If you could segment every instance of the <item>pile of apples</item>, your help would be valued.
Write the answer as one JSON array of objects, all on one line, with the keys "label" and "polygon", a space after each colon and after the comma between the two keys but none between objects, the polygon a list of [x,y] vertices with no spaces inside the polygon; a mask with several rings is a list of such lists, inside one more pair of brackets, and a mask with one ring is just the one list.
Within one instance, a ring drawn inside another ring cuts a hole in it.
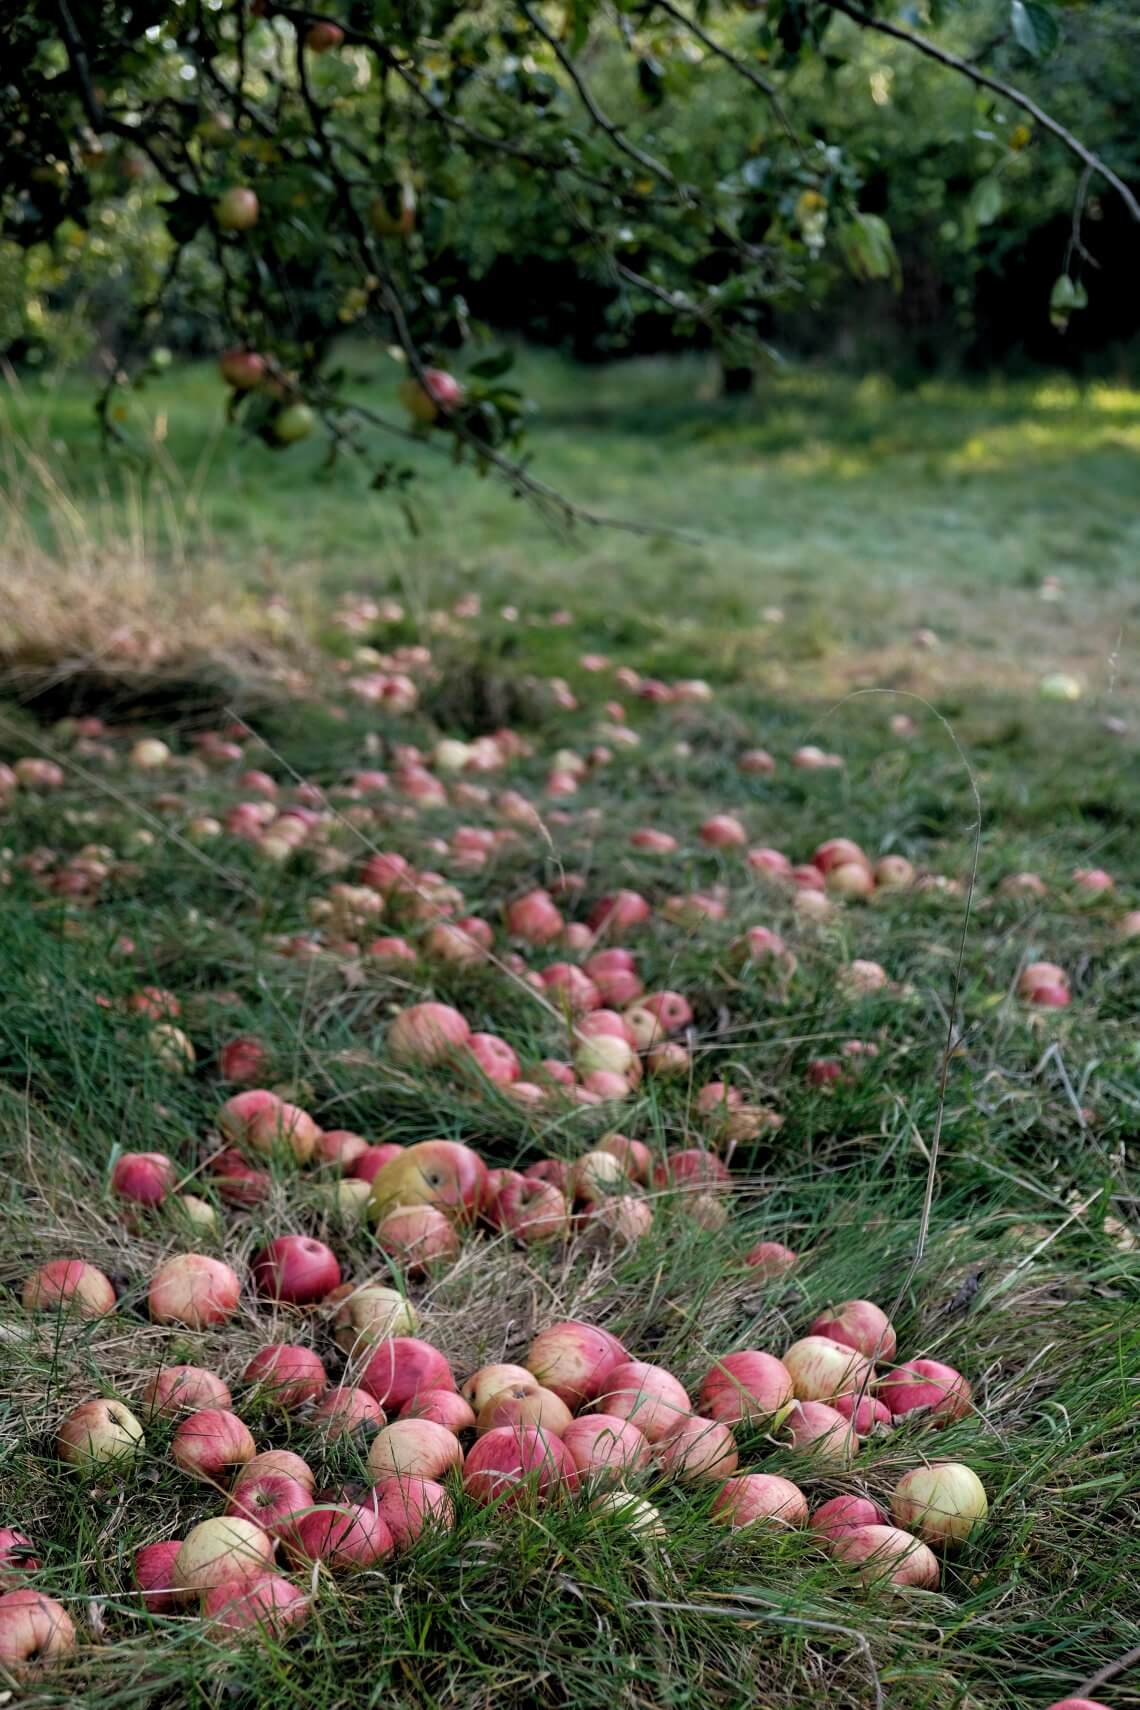
[{"label": "pile of apples", "polygon": [[[155,1615],[198,1611],[213,1630],[292,1629],[305,1620],[325,1576],[375,1567],[429,1531],[454,1527],[459,1502],[500,1511],[579,1499],[624,1526],[668,1542],[668,1521],[638,1487],[680,1486],[726,1527],[808,1526],[834,1558],[866,1580],[929,1588],[939,1585],[938,1551],[962,1545],[987,1517],[987,1494],[971,1468],[934,1457],[899,1477],[886,1511],[861,1490],[834,1496],[814,1507],[800,1486],[780,1474],[740,1470],[735,1430],[754,1427],[800,1451],[809,1474],[833,1478],[850,1468],[863,1438],[910,1416],[936,1427],[971,1410],[971,1388],[960,1372],[933,1360],[915,1359],[875,1374],[896,1355],[894,1328],[873,1302],[849,1300],[822,1314],[780,1357],[759,1349],[737,1349],[717,1358],[691,1394],[665,1367],[636,1359],[610,1330],[571,1319],[537,1333],[519,1364],[490,1364],[458,1381],[445,1355],[418,1335],[419,1315],[406,1295],[381,1284],[345,1285],[314,1244],[286,1236],[253,1259],[257,1289],[294,1305],[321,1302],[346,1369],[335,1384],[312,1347],[280,1342],[259,1349],[241,1373],[249,1397],[307,1423],[323,1444],[350,1436],[366,1456],[368,1485],[321,1489],[310,1463],[292,1450],[259,1447],[220,1375],[196,1365],[165,1365],[144,1377],[138,1415],[118,1398],[93,1398],[68,1413],[55,1432],[58,1458],[80,1474],[123,1469],[146,1452],[146,1431],[170,1423],[169,1457],[182,1476],[218,1493],[219,1510],[179,1537],[158,1539],[137,1550],[133,1574],[141,1606]],[[41,1566],[34,1542],[17,1528],[0,1531],[0,1576],[15,1587],[0,1597],[0,1660],[15,1673],[69,1652],[78,1641],[62,1604],[25,1583]],[[241,1283],[227,1264],[201,1254],[180,1254],[159,1265],[147,1297],[154,1323],[198,1329],[227,1322],[237,1310]],[[26,1309],[96,1316],[114,1307],[114,1290],[96,1268],[74,1260],[49,1263],[28,1278],[22,1293]]]}]

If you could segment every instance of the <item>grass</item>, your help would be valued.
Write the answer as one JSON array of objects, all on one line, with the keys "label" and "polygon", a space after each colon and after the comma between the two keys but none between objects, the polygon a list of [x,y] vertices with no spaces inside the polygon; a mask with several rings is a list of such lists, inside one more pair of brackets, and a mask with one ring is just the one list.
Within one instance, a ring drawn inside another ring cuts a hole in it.
[{"label": "grass", "polygon": [[[11,401],[7,582],[26,596],[0,643],[23,699],[0,707],[0,761],[51,748],[67,769],[60,791],[15,791],[1,811],[0,1282],[16,1290],[0,1311],[0,1516],[41,1545],[40,1586],[67,1602],[82,1633],[77,1657],[22,1690],[36,1706],[463,1706],[734,1710],[738,1706],[1033,1710],[1111,1671],[1092,1694],[1121,1710],[1140,1703],[1140,1672],[1118,1665],[1139,1642],[1136,1169],[1140,956],[1117,923],[1138,898],[1133,472],[1140,400],[1122,391],[931,386],[916,395],[792,374],[750,404],[708,402],[699,364],[574,372],[528,357],[531,389],[552,404],[536,435],[540,470],[591,503],[695,530],[703,546],[598,533],[552,538],[526,510],[446,467],[424,493],[418,542],[349,469],[217,440],[213,380],[191,372],[143,396],[150,421],[167,421],[156,464],[132,473],[96,462],[79,385]],[[632,1249],[602,1243],[587,1229],[545,1251],[470,1232],[455,1264],[411,1285],[428,1335],[463,1373],[490,1358],[518,1359],[537,1326],[571,1314],[604,1323],[694,1389],[714,1359],[736,1345],[782,1350],[829,1301],[859,1295],[894,1304],[901,1351],[946,1359],[971,1378],[976,1410],[937,1436],[918,1423],[866,1443],[850,1474],[805,1459],[760,1432],[739,1432],[740,1466],[788,1473],[815,1501],[853,1487],[886,1499],[900,1472],[930,1453],[968,1460],[987,1484],[991,1517],[928,1593],[858,1587],[802,1532],[726,1532],[708,1517],[712,1492],[643,1480],[668,1529],[656,1543],[574,1502],[506,1515],[458,1504],[458,1525],[376,1571],[322,1585],[309,1628],[287,1642],[221,1643],[192,1618],[141,1614],[129,1571],[133,1549],[219,1509],[221,1497],[173,1470],[161,1422],[130,1470],[85,1481],[57,1465],[51,1437],[66,1408],[101,1391],[137,1403],[146,1371],[180,1357],[221,1371],[259,1441],[303,1449],[329,1488],[360,1478],[360,1446],[330,1447],[302,1416],[276,1417],[239,1385],[249,1355],[270,1340],[308,1341],[339,1371],[325,1316],[244,1298],[229,1327],[178,1334],[148,1324],[145,1286],[161,1255],[191,1243],[243,1266],[263,1237],[296,1227],[329,1240],[353,1279],[386,1272],[369,1234],[330,1215],[311,1176],[274,1161],[271,1196],[250,1212],[227,1207],[216,1244],[160,1214],[128,1227],[108,1185],[120,1149],[163,1149],[206,1196],[223,1042],[253,1032],[271,1049],[271,1084],[288,1086],[321,1123],[409,1143],[439,1134],[474,1145],[495,1164],[581,1153],[615,1118],[580,1106],[533,1112],[451,1073],[411,1079],[387,1059],[385,1033],[394,1009],[424,995],[452,1001],[532,1062],[568,1049],[563,1024],[495,969],[420,961],[399,976],[327,945],[309,960],[280,953],[370,847],[454,874],[434,840],[467,823],[501,824],[493,799],[504,786],[533,796],[545,823],[458,880],[468,909],[496,925],[510,896],[569,871],[585,878],[573,917],[617,884],[640,888],[659,911],[633,942],[647,986],[684,991],[696,1010],[693,1084],[647,1080],[617,1120],[658,1152],[708,1141],[692,1094],[723,1078],[784,1117],[781,1129],[736,1147],[723,1229],[700,1228],[682,1195],[655,1193],[652,1231]],[[230,835],[195,847],[187,827],[243,797],[235,774],[190,765],[194,732],[222,723],[259,669],[244,762],[335,793],[361,764],[392,766],[394,744],[485,728],[506,708],[535,750],[486,780],[493,796],[408,816],[396,791],[282,866]],[[731,851],[708,851],[695,828],[726,807],[798,861],[836,833],[966,886],[976,818],[969,774],[942,726],[918,701],[835,695],[852,687],[913,691],[950,719],[984,801],[977,889],[965,942],[940,1153],[930,1163],[965,898],[953,888],[884,893],[813,925]],[[664,677],[707,677],[713,700],[657,707],[623,694],[640,746],[621,748],[566,802],[543,795],[553,752],[590,749],[614,681],[577,663],[590,650]],[[66,1253],[98,1263],[117,1284],[118,1312],[92,1325],[27,1318],[17,1288],[34,1264]],[[338,661],[422,638],[433,650],[417,712],[395,717],[346,694]],[[149,983],[176,993],[198,1060],[181,1077],[164,1070],[127,998]],[[1019,968],[1045,956],[1072,977],[1071,1007],[1031,1012],[1013,993]],[[405,617],[349,638],[332,615],[346,591],[400,597]],[[781,930],[797,960],[786,978],[737,957],[734,942],[754,922]],[[659,913],[669,895],[723,884],[730,918],[683,929]],[[879,1051],[832,1091],[811,1086],[805,1069],[855,1038]],[[741,1257],[759,1238],[784,1240],[803,1257],[790,1280],[759,1282]],[[52,877],[93,843],[108,873],[89,895],[68,897]],[[110,738],[91,749],[44,718],[111,705]],[[853,999],[839,973],[857,955],[882,962],[893,989]],[[150,661],[107,649],[125,611],[163,642]],[[1085,676],[1086,697],[1064,707],[1040,701],[1038,677],[1060,667]],[[141,733],[163,735],[177,758],[153,777],[125,765]],[[276,592],[306,619],[284,659],[274,653]],[[1082,902],[1071,871],[1096,864],[1117,878],[1109,898]],[[804,741],[841,752],[842,770],[806,773],[789,762]],[[678,852],[651,858],[628,841],[647,822],[675,832]],[[774,777],[741,774],[739,751],[762,741],[778,761]],[[1011,899],[999,882],[1023,868],[1042,874],[1044,898]],[[545,683],[566,676],[581,704],[560,711]],[[925,1249],[912,1273],[929,1177],[935,1189]],[[459,620],[444,609],[475,590],[484,615]],[[1062,600],[1039,598],[1044,574],[1062,576]],[[934,628],[940,647],[915,648],[914,626]],[[887,727],[900,708],[916,719],[909,737]],[[217,614],[193,633],[195,600]]]}]

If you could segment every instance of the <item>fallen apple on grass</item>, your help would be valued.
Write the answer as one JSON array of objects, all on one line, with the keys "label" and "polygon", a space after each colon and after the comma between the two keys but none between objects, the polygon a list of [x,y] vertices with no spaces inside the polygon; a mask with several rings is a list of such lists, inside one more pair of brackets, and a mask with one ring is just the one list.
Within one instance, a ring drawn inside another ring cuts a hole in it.
[{"label": "fallen apple on grass", "polygon": [[948,1547],[965,1542],[986,1521],[988,1502],[984,1486],[971,1468],[959,1462],[939,1461],[910,1471],[899,1479],[891,1497],[891,1515],[896,1526],[915,1533],[929,1544]]},{"label": "fallen apple on grass", "polygon": [[236,1310],[240,1294],[240,1283],[232,1269],[221,1261],[204,1255],[190,1253],[178,1255],[164,1262],[155,1273],[147,1293],[151,1319],[158,1324],[175,1324],[197,1329],[227,1322]]},{"label": "fallen apple on grass", "polygon": [[492,1430],[478,1438],[465,1457],[463,1468],[463,1490],[477,1505],[503,1507],[525,1505],[575,1490],[579,1482],[578,1467],[558,1437],[531,1427],[504,1427]]},{"label": "fallen apple on grass", "polygon": [[62,1461],[88,1473],[103,1464],[125,1465],[140,1455],[146,1445],[143,1427],[131,1411],[121,1402],[99,1398],[82,1404],[69,1413],[58,1428],[55,1439],[57,1454]]},{"label": "fallen apple on grass", "polygon": [[77,1636],[73,1621],[61,1602],[31,1588],[20,1588],[0,1594],[0,1669],[18,1680],[27,1678],[35,1672],[49,1667],[72,1652],[76,1648]]},{"label": "fallen apple on grass", "polygon": [[177,1466],[189,1476],[203,1482],[216,1484],[227,1469],[245,1464],[252,1460],[257,1448],[252,1435],[242,1420],[225,1409],[205,1408],[189,1415],[176,1427],[171,1440],[171,1456]]},{"label": "fallen apple on grass", "polygon": [[218,1586],[246,1583],[258,1578],[272,1566],[275,1545],[269,1534],[251,1520],[232,1516],[219,1516],[199,1522],[187,1535],[174,1558],[173,1576],[177,1602],[183,1603]]},{"label": "fallen apple on grass", "polygon": [[60,1312],[86,1319],[94,1319],[114,1311],[116,1304],[115,1290],[109,1279],[97,1268],[75,1258],[50,1261],[26,1279],[22,1287],[21,1300],[24,1310],[36,1312]]},{"label": "fallen apple on grass", "polygon": [[808,1514],[807,1500],[798,1486],[790,1480],[774,1474],[752,1473],[729,1477],[722,1485],[712,1505],[712,1517],[737,1529],[761,1522],[774,1522],[787,1526],[801,1526],[807,1522]]},{"label": "fallen apple on grass", "polygon": [[161,1367],[149,1377],[143,1391],[143,1402],[147,1412],[173,1416],[211,1407],[232,1410],[232,1397],[229,1387],[219,1376],[203,1368],[182,1364]]}]

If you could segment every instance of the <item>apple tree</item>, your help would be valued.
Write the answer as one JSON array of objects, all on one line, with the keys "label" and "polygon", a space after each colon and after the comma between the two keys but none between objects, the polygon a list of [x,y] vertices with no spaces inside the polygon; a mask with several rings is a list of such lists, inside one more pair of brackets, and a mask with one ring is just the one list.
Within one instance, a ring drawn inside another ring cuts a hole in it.
[{"label": "apple tree", "polygon": [[[242,0],[8,0],[0,120],[6,143],[0,167],[2,237],[28,251],[55,253],[113,222],[126,199],[143,200],[154,225],[148,264],[131,273],[132,306],[98,403],[106,429],[115,432],[115,390],[144,376],[162,345],[170,303],[192,301],[215,325],[232,414],[269,444],[283,448],[317,429],[367,455],[377,487],[399,483],[407,472],[376,446],[386,437],[413,434],[567,516],[575,509],[531,472],[523,443],[525,403],[511,381],[510,360],[471,319],[457,260],[477,185],[493,184],[517,231],[532,220],[581,262],[684,332],[697,329],[733,363],[748,364],[772,304],[795,298],[822,260],[864,279],[891,279],[898,267],[888,223],[862,205],[862,162],[796,101],[804,68],[839,66],[875,34],[976,88],[1032,147],[1065,151],[1079,202],[1095,177],[1140,221],[1140,205],[1120,174],[1041,102],[1042,69],[1064,28],[1067,5],[1046,0],[931,0],[900,9],[886,0],[492,0],[476,10],[452,0],[319,0],[315,7]],[[355,398],[337,361],[337,341],[352,328],[400,352],[408,374],[388,412]],[[733,117],[710,147],[691,148],[676,115],[714,78],[731,84]],[[1067,269],[1053,288],[1060,313],[1081,306],[1079,277]]]}]

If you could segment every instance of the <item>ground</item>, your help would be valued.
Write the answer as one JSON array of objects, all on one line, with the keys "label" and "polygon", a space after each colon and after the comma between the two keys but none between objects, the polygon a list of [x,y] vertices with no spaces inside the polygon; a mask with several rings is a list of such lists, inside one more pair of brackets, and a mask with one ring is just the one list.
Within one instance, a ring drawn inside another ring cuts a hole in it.
[{"label": "ground", "polygon": [[[25,1690],[35,1704],[460,1705],[672,1706],[1044,1706],[1086,1685],[1117,1710],[1140,1702],[1137,1669],[1114,1668],[1140,1641],[1136,1535],[1138,945],[1123,923],[1140,902],[1137,790],[1135,392],[1061,382],[912,392],[799,373],[771,379],[751,401],[716,402],[699,362],[573,371],[530,357],[536,471],[589,505],[678,533],[556,532],[500,490],[415,450],[418,536],[357,466],[234,444],[208,371],[179,372],[144,394],[128,426],[151,447],[147,464],[100,460],[84,387],[26,385],[8,401],[0,760],[58,759],[62,784],[2,791],[4,1008],[0,1013],[4,1410],[0,1414],[0,1517],[40,1545],[39,1586],[67,1602],[81,1634],[77,1656]],[[406,1144],[446,1135],[500,1166],[577,1155],[614,1127],[666,1153],[719,1142],[731,1169],[722,1228],[701,1227],[688,1194],[655,1188],[651,1231],[627,1248],[584,1221],[570,1240],[523,1248],[485,1228],[464,1230],[459,1256],[408,1287],[458,1378],[488,1359],[520,1359],[537,1328],[569,1315],[601,1324],[690,1387],[730,1348],[785,1349],[830,1302],[864,1296],[893,1311],[901,1355],[943,1359],[970,1379],[974,1408],[942,1431],[916,1420],[864,1442],[850,1471],[822,1465],[758,1428],[737,1432],[741,1469],[786,1472],[815,1503],[843,1489],[888,1499],[899,1474],[927,1457],[967,1461],[989,1491],[990,1517],[928,1592],[859,1586],[801,1529],[728,1531],[709,1516],[715,1489],[643,1478],[666,1535],[645,1540],[578,1500],[492,1515],[459,1498],[457,1527],[356,1578],[322,1581],[307,1632],[244,1646],[205,1637],[195,1619],[141,1614],[131,1553],[218,1510],[223,1499],[170,1464],[168,1421],[147,1422],[147,1452],[129,1468],[87,1478],[58,1466],[52,1437],[67,1408],[99,1393],[139,1402],[147,1372],[179,1357],[220,1371],[259,1442],[305,1451],[328,1489],[359,1477],[363,1453],[241,1390],[247,1358],[269,1340],[310,1343],[340,1373],[326,1313],[267,1305],[247,1282],[246,1261],[266,1236],[297,1229],[328,1240],[352,1280],[391,1273],[367,1230],[329,1210],[318,1173],[273,1160],[270,1196],[249,1210],[222,1203],[220,1234],[189,1233],[173,1211],[129,1215],[108,1184],[122,1150],[162,1150],[208,1199],[224,1043],[247,1033],[266,1043],[270,1072],[322,1125]],[[571,1052],[567,1024],[499,961],[521,947],[532,969],[588,952],[513,946],[502,913],[512,897],[582,877],[558,902],[572,921],[620,885],[644,893],[654,916],[627,938],[648,989],[681,991],[693,1007],[691,1074],[645,1080],[620,1106],[527,1106],[451,1068],[410,1075],[387,1050],[394,1013],[430,996],[508,1040],[528,1068]],[[428,953],[426,923],[391,899],[379,928],[321,923],[321,904],[379,848],[444,874],[495,932],[495,962],[456,967]],[[807,916],[792,885],[763,880],[740,847],[708,848],[698,828],[714,812],[739,815],[750,840],[802,862],[835,835],[914,862],[921,882]],[[171,1332],[147,1321],[146,1285],[164,1254],[189,1247],[226,1256],[245,1283],[237,1318],[214,1330]],[[417,807],[397,785],[398,744],[474,738],[508,724],[531,748],[438,807]],[[284,804],[301,779],[328,793],[325,829],[283,861],[229,828],[209,838],[199,823],[251,798],[246,767],[269,773]],[[75,1255],[103,1268],[119,1293],[115,1314],[89,1323],[31,1318],[18,1295],[37,1263]],[[130,999],[149,985],[175,994],[196,1062],[175,1074]],[[713,1079],[783,1119],[726,1147],[695,1098]],[[352,686],[408,645],[419,705],[399,713],[363,701]],[[1024,1002],[1018,975],[1038,959],[1064,968],[1072,1001],[1058,1009]],[[466,867],[451,838],[465,824],[518,831],[483,867]],[[403,932],[422,954],[395,973],[344,945]],[[566,798],[548,793],[554,755],[609,750]],[[243,719],[241,760],[201,767],[196,737]],[[795,1271],[764,1280],[743,1259],[762,1238],[796,1250]],[[701,678],[710,698],[646,699],[616,667],[670,684]],[[783,935],[787,959],[748,958],[739,941],[756,924]],[[725,918],[676,917],[668,899],[712,890]],[[889,984],[859,997],[845,972],[857,957],[882,964]],[[127,759],[140,737],[165,740],[173,757],[151,773]],[[360,768],[384,768],[391,786],[359,800],[343,789]],[[792,762],[806,743],[839,755],[842,766],[810,771]],[[1077,700],[1043,698],[1041,680],[1060,671],[1078,679]],[[647,824],[678,839],[664,856],[630,846]],[[352,351],[371,396],[387,398],[392,380]],[[511,819],[507,790],[532,799],[539,823]],[[1090,894],[1073,873],[1106,868],[1114,889]],[[1042,894],[1011,894],[1003,879],[1038,873]],[[752,747],[771,752],[773,773],[740,770]],[[77,714],[105,718],[102,735],[58,722]],[[819,1085],[818,1059],[840,1062],[841,1079]]]}]

